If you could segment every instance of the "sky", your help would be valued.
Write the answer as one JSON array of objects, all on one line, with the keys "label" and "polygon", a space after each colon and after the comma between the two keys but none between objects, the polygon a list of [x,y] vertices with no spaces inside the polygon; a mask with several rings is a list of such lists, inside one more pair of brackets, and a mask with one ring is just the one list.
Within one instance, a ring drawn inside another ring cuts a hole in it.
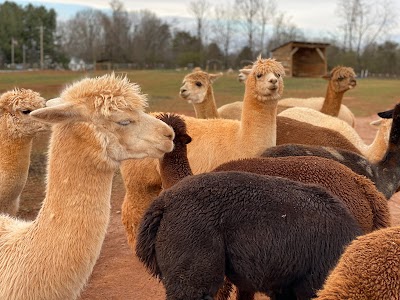
[{"label": "sky", "polygon": [[[277,0],[278,10],[284,12],[286,16],[290,16],[292,21],[298,28],[302,30],[306,37],[311,36],[315,37],[322,36],[327,36],[327,33],[336,31],[341,20],[335,15],[337,6],[337,0]],[[123,0],[124,7],[129,11],[135,11],[147,9],[155,13],[160,17],[184,17],[191,18],[192,16],[188,9],[188,4],[194,0],[147,0],[143,1],[131,0]],[[43,5],[49,9],[51,8],[55,9],[60,20],[65,20],[75,15],[77,11],[87,8],[93,8],[105,10],[110,9],[109,0],[51,0],[41,1],[33,0],[29,1],[21,0],[9,0],[23,6],[29,3],[36,5]],[[400,43],[400,21],[396,28],[392,32],[390,37]],[[395,11],[400,11],[400,0],[393,0],[395,7]],[[211,4],[216,2],[208,0]],[[6,1],[0,0],[0,4]]]}]

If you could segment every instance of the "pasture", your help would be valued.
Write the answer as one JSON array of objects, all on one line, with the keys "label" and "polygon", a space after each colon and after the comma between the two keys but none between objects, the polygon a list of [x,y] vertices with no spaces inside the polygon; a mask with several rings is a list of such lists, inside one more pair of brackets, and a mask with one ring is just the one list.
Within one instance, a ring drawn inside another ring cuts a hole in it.
[{"label": "pasture", "polygon": [[[127,74],[131,81],[138,83],[141,87],[143,92],[149,95],[149,111],[167,111],[192,113],[193,109],[189,104],[179,98],[178,93],[183,77],[190,71],[160,70],[140,70],[130,71],[116,71],[117,74]],[[399,88],[400,81],[393,79],[358,79],[357,87],[345,94],[343,104],[347,105],[357,117],[369,116],[392,105],[400,100]],[[39,92],[46,99],[56,97],[65,85],[87,76],[91,77],[103,74],[107,71],[76,72],[68,71],[45,71],[41,72],[33,71],[31,72],[0,72],[0,93],[15,87],[29,88]],[[285,78],[284,98],[289,97],[305,98],[310,97],[324,97],[326,89],[326,81],[320,78]],[[228,74],[226,73],[213,84],[217,105],[221,106],[230,102],[241,101],[243,97],[244,85],[237,81],[238,71]]]},{"label": "pasture", "polygon": [[[108,232],[102,250],[101,255],[95,267],[87,287],[81,295],[80,300],[112,299],[119,300],[139,299],[144,300],[161,300],[165,299],[163,286],[157,280],[151,277],[133,254],[127,243],[124,229],[121,223],[121,205],[124,195],[124,187],[120,175],[116,174],[113,185],[111,206],[111,217]],[[375,113],[392,107],[396,103],[400,101],[400,80],[370,79],[359,79],[356,88],[345,94],[343,104],[347,105],[354,113],[357,118],[356,129],[367,143],[371,142],[377,130],[368,125],[371,120],[376,118]],[[190,71],[173,71],[148,70],[130,71],[116,73],[127,74],[130,79],[140,85],[143,92],[147,94],[149,99],[149,106],[148,111],[168,111],[186,113],[194,116],[192,105],[179,98],[178,93],[183,77]],[[29,88],[39,92],[47,99],[57,97],[64,87],[72,82],[87,76],[103,75],[106,71],[90,72],[45,71],[41,72],[12,72],[0,73],[0,94],[15,87]],[[28,180],[22,195],[19,217],[30,219],[34,218],[41,205],[45,188],[46,153],[48,134],[42,134],[34,143]],[[285,86],[284,97],[323,97],[326,89],[326,81],[319,78],[284,78]],[[223,76],[214,83],[214,92],[218,107],[230,102],[242,100],[245,86],[237,81],[237,71]],[[400,223],[400,195],[398,192],[389,203],[395,225]]]}]

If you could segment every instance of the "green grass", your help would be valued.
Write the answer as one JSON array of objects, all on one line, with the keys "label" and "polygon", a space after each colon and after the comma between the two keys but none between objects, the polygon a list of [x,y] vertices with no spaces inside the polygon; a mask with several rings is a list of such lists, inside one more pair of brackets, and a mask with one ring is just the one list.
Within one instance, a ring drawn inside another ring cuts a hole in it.
[{"label": "green grass", "polygon": [[[138,71],[116,72],[126,74],[132,81],[138,83],[141,87],[143,92],[149,96],[149,111],[175,111],[193,113],[193,109],[191,105],[179,98],[178,93],[183,77],[189,72],[170,70],[165,71],[155,70],[142,70]],[[368,116],[392,106],[400,100],[400,80],[372,79],[359,79],[357,87],[346,93],[343,102],[353,111],[356,116]],[[30,72],[8,72],[0,73],[0,94],[15,87],[29,88],[39,92],[47,99],[58,96],[65,86],[84,77],[104,74],[106,71],[90,72],[48,71],[34,71]],[[284,97],[297,97],[301,98],[312,97],[324,97],[326,88],[326,81],[319,78],[284,78],[285,86]],[[243,99],[244,85],[237,81],[237,72],[223,76],[214,83],[214,93],[218,106]]]}]

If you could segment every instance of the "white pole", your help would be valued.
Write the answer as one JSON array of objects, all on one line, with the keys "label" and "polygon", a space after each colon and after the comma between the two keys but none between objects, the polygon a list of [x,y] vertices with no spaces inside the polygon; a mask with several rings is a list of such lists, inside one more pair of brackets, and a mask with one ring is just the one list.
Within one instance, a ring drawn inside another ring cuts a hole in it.
[{"label": "white pole", "polygon": [[12,36],[11,41],[11,66],[13,69],[14,65],[14,39]]},{"label": "white pole", "polygon": [[40,68],[43,69],[44,67],[44,58],[43,51],[44,53],[43,48],[43,25],[41,25],[40,28]]}]

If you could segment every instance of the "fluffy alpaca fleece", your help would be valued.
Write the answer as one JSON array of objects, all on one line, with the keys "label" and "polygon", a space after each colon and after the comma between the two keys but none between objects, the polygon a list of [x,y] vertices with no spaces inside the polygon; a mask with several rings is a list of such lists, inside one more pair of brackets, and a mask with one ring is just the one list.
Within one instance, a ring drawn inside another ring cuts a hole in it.
[{"label": "fluffy alpaca fleece", "polygon": [[[325,97],[316,97],[304,99],[296,98],[285,98],[279,101],[278,106],[278,113],[290,107],[308,107],[329,115],[338,117],[354,127],[355,123],[355,117],[348,107],[342,104],[343,97],[345,92],[356,87],[356,75],[351,67],[338,66],[330,70],[332,71],[321,78],[328,80],[328,84]],[[240,119],[240,114],[242,107],[242,103],[238,101],[219,107],[218,111],[220,118]],[[239,78],[240,83],[246,80],[246,74],[240,71]]]},{"label": "fluffy alpaca fleece", "polygon": [[[194,174],[210,171],[222,163],[234,159],[259,156],[268,148],[276,145],[276,111],[277,103],[283,91],[283,81],[284,69],[280,63],[272,59],[259,59],[255,63],[248,77],[244,98],[244,105],[242,121],[219,119],[200,119],[184,116],[188,133],[194,139],[188,146],[188,158]],[[126,192],[122,208],[122,220],[126,228],[129,244],[134,248],[137,227],[144,211],[161,191],[162,182],[158,169],[158,160],[147,159],[140,161],[126,161],[121,166],[121,173],[126,188]]]},{"label": "fluffy alpaca fleece", "polygon": [[28,89],[15,89],[1,95],[0,100],[0,179],[0,213],[4,213],[15,216],[19,208],[20,196],[27,180],[30,161],[30,156],[33,138],[39,133],[49,128],[46,125],[33,119],[29,114],[30,112],[45,106],[45,101],[38,93]]},{"label": "fluffy alpaca fleece", "polygon": [[[338,148],[317,146],[296,144],[287,144],[269,148],[260,156],[265,157],[305,156],[315,156],[322,157],[334,160],[348,167],[356,173],[364,176],[368,178],[374,183],[378,190],[384,194],[388,200],[398,189],[400,185],[400,171],[398,166],[400,165],[400,153],[395,146],[399,141],[393,140],[388,144],[393,143],[393,145],[388,147],[385,154],[382,159],[374,163],[371,162],[363,156],[351,151]],[[380,130],[394,137],[398,135],[398,130],[400,130],[400,124],[392,124],[392,119],[381,119]],[[384,139],[391,140],[388,137]]]},{"label": "fluffy alpaca fleece", "polygon": [[238,171],[255,173],[263,175],[276,176],[286,178],[305,183],[316,184],[322,186],[343,201],[357,221],[364,233],[368,233],[374,230],[390,226],[390,216],[387,201],[383,194],[377,190],[372,181],[361,175],[356,174],[347,167],[333,160],[320,157],[308,156],[298,156],[294,157],[264,158],[252,158],[227,162],[214,170],[218,172],[223,171]]},{"label": "fluffy alpaca fleece", "polygon": [[164,191],[154,201],[146,213],[140,226],[136,250],[137,255],[153,275],[159,277],[165,286],[168,300],[177,299],[212,299],[223,284],[225,274],[238,289],[241,300],[253,299],[255,292],[264,292],[274,299],[308,299],[314,296],[315,290],[321,287],[330,268],[332,268],[341,254],[344,246],[361,233],[352,215],[339,199],[319,186],[306,184],[286,179],[243,172],[217,172],[189,176]]},{"label": "fluffy alpaca fleece", "polygon": [[[280,123],[278,123],[277,145],[288,144],[301,144],[327,146],[336,147],[352,151],[361,154],[366,157],[369,161],[374,162],[381,160],[387,149],[389,132],[378,131],[373,142],[369,145],[364,142],[355,129],[345,122],[335,117],[330,116],[309,108],[299,107],[293,107],[282,112],[278,115],[278,119],[283,116],[290,126],[286,128],[280,128]],[[331,131],[337,131],[342,137],[339,142],[342,143],[343,138],[352,144],[351,148],[340,146],[338,142],[331,141],[329,135],[325,133],[327,130]],[[309,132],[306,128],[315,128],[314,135]],[[299,122],[297,127],[292,126],[292,121]]]},{"label": "fluffy alpaca fleece", "polygon": [[189,74],[184,77],[180,90],[180,94],[181,98],[188,101],[188,103],[192,103],[195,110],[196,116],[197,118],[206,119],[210,115],[214,115],[218,118],[218,114],[216,110],[216,104],[213,91],[212,85],[218,78],[222,76],[222,73],[216,74],[210,74],[206,72],[202,71],[197,71]]},{"label": "fluffy alpaca fleece", "polygon": [[173,131],[164,123],[144,113],[146,98],[141,94],[137,85],[130,83],[126,77],[117,77],[113,74],[91,79],[84,79],[65,89],[58,100],[48,101],[50,106],[36,110],[31,113],[32,117],[41,121],[54,124],[49,147],[49,158],[46,195],[37,217],[33,222],[27,222],[0,215],[0,299],[17,300],[54,300],[77,299],[87,280],[99,255],[106,231],[109,219],[112,178],[121,161],[127,159],[148,157],[159,157],[173,148]]},{"label": "fluffy alpaca fleece", "polygon": [[317,300],[362,300],[366,299],[383,300],[391,299],[396,300],[400,299],[400,227],[393,227],[382,229],[360,237],[351,243],[344,252],[336,266],[331,272],[324,285],[323,289],[318,292]]}]

